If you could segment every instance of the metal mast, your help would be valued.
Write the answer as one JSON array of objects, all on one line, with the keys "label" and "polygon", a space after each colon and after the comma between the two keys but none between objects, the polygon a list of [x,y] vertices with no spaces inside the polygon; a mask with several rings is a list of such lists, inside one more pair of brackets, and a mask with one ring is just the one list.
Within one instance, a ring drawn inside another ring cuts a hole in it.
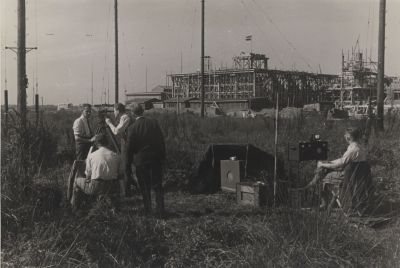
[{"label": "metal mast", "polygon": [[201,0],[201,6],[202,10],[201,17],[201,116],[203,119],[204,115],[204,101],[205,95],[204,80],[204,5],[205,0]]},{"label": "metal mast", "polygon": [[17,49],[17,87],[18,91],[17,98],[17,110],[21,117],[21,124],[24,129],[26,125],[26,90],[28,82],[26,74],[26,42],[25,37],[26,33],[25,10],[25,0],[18,0],[18,26]]},{"label": "metal mast", "polygon": [[385,36],[385,14],[386,0],[380,0],[379,17],[379,25],[378,48],[378,64],[377,99],[377,125],[378,129],[382,131],[384,128],[384,70]]},{"label": "metal mast", "polygon": [[114,0],[115,18],[115,103],[118,103],[119,91],[119,80],[118,61],[118,13],[117,0]]}]

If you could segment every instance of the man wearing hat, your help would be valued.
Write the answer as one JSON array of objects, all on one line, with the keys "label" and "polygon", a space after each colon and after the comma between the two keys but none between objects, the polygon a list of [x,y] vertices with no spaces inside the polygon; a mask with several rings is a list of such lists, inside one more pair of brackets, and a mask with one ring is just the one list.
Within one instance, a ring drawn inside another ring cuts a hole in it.
[{"label": "man wearing hat", "polygon": [[133,163],[136,168],[136,173],[143,198],[144,206],[146,213],[151,213],[151,189],[153,188],[155,192],[156,207],[157,213],[161,216],[164,212],[164,198],[162,184],[162,164],[165,159],[165,146],[164,137],[157,121],[143,116],[144,111],[141,105],[133,106],[133,114],[136,119],[134,123],[128,128],[127,151],[127,160],[125,168],[128,174],[132,174],[131,164]]}]

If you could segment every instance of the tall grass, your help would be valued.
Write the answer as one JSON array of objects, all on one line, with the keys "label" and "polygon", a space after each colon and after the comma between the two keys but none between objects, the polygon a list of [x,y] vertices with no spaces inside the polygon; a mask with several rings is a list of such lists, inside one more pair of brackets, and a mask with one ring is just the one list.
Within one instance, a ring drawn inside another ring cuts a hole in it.
[{"label": "tall grass", "polygon": [[[330,216],[314,210],[295,210],[288,208],[266,209],[252,209],[235,205],[234,196],[228,194],[200,195],[173,192],[166,195],[166,203],[169,214],[165,220],[144,216],[141,209],[141,201],[134,199],[117,213],[100,204],[94,207],[83,216],[77,216],[64,209],[55,210],[42,215],[34,212],[36,204],[22,203],[2,211],[2,263],[18,267],[26,266],[87,267],[192,267],[347,267],[398,267],[400,263],[400,221],[396,217],[386,228],[376,230],[352,223],[340,214]],[[274,120],[267,118],[241,119],[220,117],[203,119],[190,114],[178,116],[172,113],[150,115],[158,120],[165,135],[167,148],[166,181],[167,187],[182,190],[186,180],[196,171],[197,165],[209,143],[250,143],[269,152],[274,152]],[[68,166],[56,166],[54,149],[72,148],[71,126],[76,114],[60,113],[44,115],[51,129],[44,124],[41,130],[31,128],[29,141],[40,140],[29,158],[27,173],[22,173],[24,179],[36,181],[47,175],[58,181]],[[387,120],[385,133],[371,133],[370,146],[374,177],[379,179],[385,194],[400,201],[400,168],[398,164],[400,159],[400,120],[394,117]],[[357,124],[363,128],[365,122],[338,121],[328,122],[318,116],[310,117],[302,114],[299,118],[280,120],[278,152],[281,158],[285,159],[287,144],[307,140],[312,133],[316,133],[329,142],[331,159],[342,155],[346,146],[343,136],[344,129],[350,125]],[[14,199],[5,187],[22,178],[19,167],[19,149],[18,134],[2,137],[2,201],[8,198]],[[309,175],[315,163],[307,163],[304,177]],[[43,173],[44,167],[56,169],[55,173]],[[3,152],[9,158],[3,162]],[[17,194],[21,186],[14,186]],[[34,157],[43,154],[47,157]]]}]

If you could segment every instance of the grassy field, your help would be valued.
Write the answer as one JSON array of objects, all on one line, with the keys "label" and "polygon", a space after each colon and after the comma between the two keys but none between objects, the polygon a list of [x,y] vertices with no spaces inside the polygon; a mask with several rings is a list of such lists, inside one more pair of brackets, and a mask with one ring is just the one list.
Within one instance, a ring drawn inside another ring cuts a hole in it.
[{"label": "grassy field", "polygon": [[[165,181],[168,191],[166,198],[167,216],[163,219],[144,216],[139,196],[123,201],[120,211],[116,212],[105,203],[99,203],[79,214],[73,214],[67,207],[53,208],[58,199],[58,191],[65,192],[65,182],[73,155],[72,123],[77,114],[63,112],[43,114],[43,125],[39,127],[31,126],[29,134],[23,133],[13,124],[6,129],[2,125],[2,225],[1,236],[2,242],[1,259],[3,267],[137,267],[345,267],[400,267],[400,219],[397,214],[392,214],[391,220],[378,228],[373,228],[344,216],[340,211],[328,215],[315,209],[302,210],[285,207],[256,209],[236,205],[234,194],[193,195],[188,193],[188,185],[209,143],[250,143],[268,152],[274,152],[274,120],[267,118],[239,119],[222,117],[202,119],[194,115],[152,114],[160,123],[166,138],[168,157],[165,170]],[[400,202],[400,119],[396,117],[386,118],[386,131],[378,135],[373,130],[369,142],[370,160],[379,197],[384,200],[393,213]],[[340,156],[346,147],[343,137],[343,130],[350,125],[364,126],[365,122],[340,121],[328,122],[318,116],[308,114],[292,119],[280,119],[278,152],[283,161],[287,144],[308,139],[312,133],[317,133],[330,144],[330,159]],[[309,176],[316,163],[309,163],[304,166],[304,176]],[[34,191],[26,190],[34,183]]]}]

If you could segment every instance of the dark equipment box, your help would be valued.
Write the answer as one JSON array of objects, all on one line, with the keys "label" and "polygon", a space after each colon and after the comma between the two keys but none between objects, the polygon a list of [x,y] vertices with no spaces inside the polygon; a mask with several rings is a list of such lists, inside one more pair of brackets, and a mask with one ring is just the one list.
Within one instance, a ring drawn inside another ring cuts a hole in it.
[{"label": "dark equipment box", "polygon": [[310,142],[299,142],[299,144],[293,146],[289,146],[288,151],[288,160],[291,161],[296,161],[319,160],[326,160],[328,157],[328,143],[325,141],[314,141]]},{"label": "dark equipment box", "polygon": [[221,178],[221,188],[223,191],[234,192],[236,191],[236,184],[244,180],[245,174],[245,161],[239,160],[221,160],[220,164]]},{"label": "dark equipment box", "polygon": [[273,193],[268,186],[264,184],[260,184],[252,182],[241,182],[236,184],[236,189],[237,203],[243,205],[250,205],[255,207],[270,206],[273,204]]}]

